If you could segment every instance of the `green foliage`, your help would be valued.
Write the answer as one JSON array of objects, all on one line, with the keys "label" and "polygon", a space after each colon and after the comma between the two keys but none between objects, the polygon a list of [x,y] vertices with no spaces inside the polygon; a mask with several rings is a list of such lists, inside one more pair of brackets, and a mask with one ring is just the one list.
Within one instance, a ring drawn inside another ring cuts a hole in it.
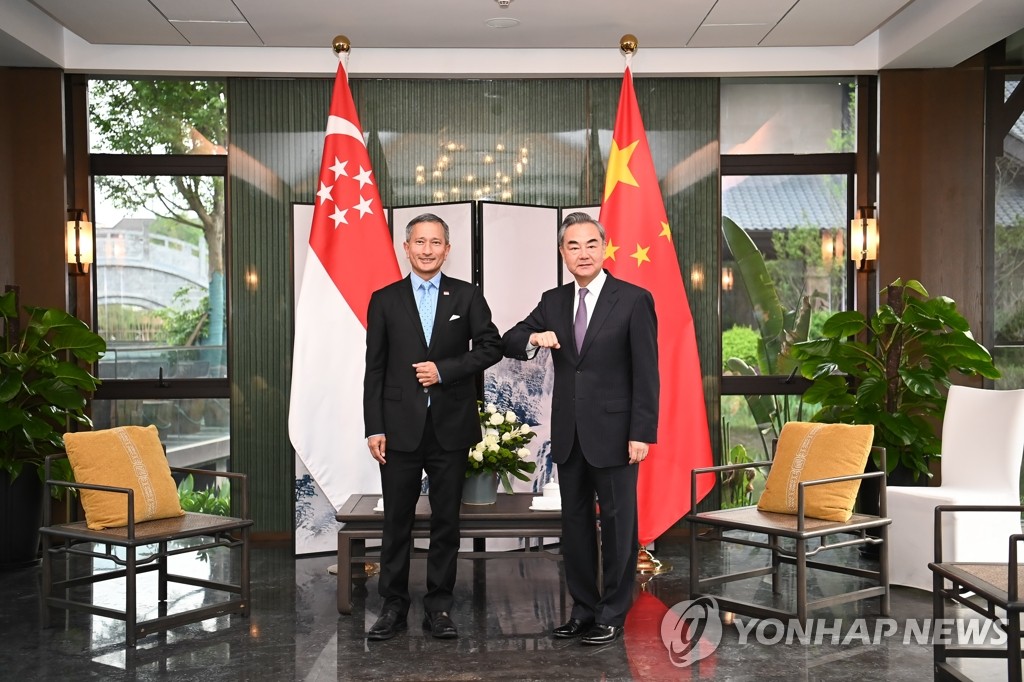
[{"label": "green foliage", "polygon": [[504,489],[509,494],[513,493],[510,476],[525,481],[531,480],[527,474],[532,474],[536,468],[536,462],[531,459],[532,454],[526,446],[536,434],[527,424],[521,423],[517,416],[510,410],[502,414],[492,402],[485,406],[480,404],[479,416],[484,439],[469,451],[466,477],[483,472],[492,472],[497,473]]},{"label": "green foliage", "polygon": [[0,296],[0,317],[3,323],[0,338],[0,466],[13,478],[20,474],[26,465],[34,467],[41,477],[44,456],[64,451],[63,436],[72,422],[91,428],[91,421],[85,412],[87,398],[96,388],[100,381],[81,365],[96,362],[106,350],[106,343],[81,321],[62,310],[54,308],[24,307],[29,316],[25,325],[20,326],[16,293],[12,290]]},{"label": "green foliage", "polygon": [[756,331],[747,326],[734,325],[733,327],[722,334],[722,346],[723,370],[729,371],[727,359],[735,358],[741,360],[750,366],[757,366],[758,346],[759,337]]},{"label": "green foliage", "polygon": [[[797,367],[789,356],[788,349],[794,343],[807,339],[811,314],[810,298],[801,295],[797,307],[790,310],[785,309],[763,256],[747,233],[728,217],[723,216],[723,235],[734,258],[742,287],[750,303],[758,329],[756,362],[749,362],[742,357],[722,355],[726,369],[733,374],[744,376],[788,375]],[[777,436],[783,424],[790,419],[795,400],[784,396],[762,395],[747,395],[746,401],[760,434],[766,458],[770,456],[769,440]]]},{"label": "green foliage", "polygon": [[184,224],[177,220],[172,220],[160,217],[155,220],[147,226],[148,232],[153,235],[159,235],[176,239],[194,246],[198,246],[202,240],[203,234],[201,230],[189,224]]},{"label": "green foliage", "polygon": [[857,91],[855,82],[850,82],[847,86],[848,88],[847,99],[847,112],[849,119],[849,125],[841,129],[833,129],[827,144],[830,151],[837,152],[855,152],[856,134]]},{"label": "green foliage", "polygon": [[[754,482],[759,470],[755,468],[746,469],[723,472],[721,480],[721,508],[726,509],[747,506],[753,503],[754,488]],[[746,464],[752,462],[744,445],[740,444],[731,445],[731,431],[729,422],[723,418],[722,423],[722,436],[725,464]]]},{"label": "green foliage", "polygon": [[215,145],[227,145],[227,127],[225,82],[216,80],[95,80],[91,82],[90,97],[91,123],[102,141],[117,151],[134,154],[184,154],[193,152],[201,142],[196,133]]},{"label": "green foliage", "polygon": [[200,490],[195,490],[193,475],[189,473],[179,484],[177,488],[181,506],[184,511],[226,516],[230,515],[230,487],[227,483]]},{"label": "green foliage", "polygon": [[193,287],[184,287],[177,290],[173,296],[173,306],[161,310],[156,313],[163,323],[163,341],[169,345],[178,346],[188,346],[195,345],[201,340],[207,338],[209,331],[209,296],[204,296],[193,306],[188,305],[189,297],[192,292]]},{"label": "green foliage", "polygon": [[[802,398],[807,403],[820,406],[811,420],[830,423],[873,424],[875,428],[874,445],[886,447],[888,472],[899,466],[911,471],[915,478],[922,474],[928,475],[928,461],[940,455],[940,438],[935,425],[944,412],[951,373],[995,379],[1001,376],[987,350],[973,339],[967,322],[951,299],[941,296],[932,298],[918,280],[897,280],[883,290],[886,302],[869,321],[858,311],[839,312],[829,318],[822,328],[822,338],[794,344],[789,353],[799,363],[801,374],[814,382]],[[868,341],[846,339],[868,331]]]},{"label": "green foliage", "polygon": [[994,258],[995,258],[993,295],[994,301],[995,335],[997,343],[1014,343],[1024,341],[1024,216],[1019,216],[1010,224],[996,224],[995,229]]}]

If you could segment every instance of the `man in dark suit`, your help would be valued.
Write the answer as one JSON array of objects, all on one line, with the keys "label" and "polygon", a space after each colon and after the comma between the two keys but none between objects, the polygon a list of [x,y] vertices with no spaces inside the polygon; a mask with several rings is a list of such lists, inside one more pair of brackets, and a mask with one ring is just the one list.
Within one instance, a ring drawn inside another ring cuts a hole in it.
[{"label": "man in dark suit", "polygon": [[[574,212],[565,218],[558,232],[559,251],[575,282],[545,292],[534,312],[504,335],[501,348],[505,356],[522,360],[532,358],[538,348],[550,348],[555,374],[552,404],[551,456],[557,464],[562,501],[562,550],[568,588],[574,602],[569,621],[553,630],[555,638],[582,637],[583,644],[607,644],[621,636],[625,618],[633,600],[638,542],[636,502],[637,466],[647,455],[650,444],[656,442],[659,405],[657,326],[653,297],[647,290],[612,277],[602,269],[606,246],[605,229],[586,213]],[[603,584],[598,584],[595,494],[600,512]]]},{"label": "man in dark suit", "polygon": [[367,633],[370,640],[386,640],[405,627],[411,601],[408,586],[412,526],[424,470],[428,474],[431,523],[423,626],[436,638],[457,638],[457,628],[450,616],[460,540],[459,516],[469,448],[481,440],[476,387],[476,376],[500,359],[500,338],[482,294],[476,286],[440,273],[450,250],[448,226],[436,215],[423,213],[407,225],[404,249],[412,267],[411,275],[373,293],[368,307],[366,369],[364,384],[364,419],[369,451],[380,465],[384,506],[384,521],[379,592],[384,601],[381,615]]}]

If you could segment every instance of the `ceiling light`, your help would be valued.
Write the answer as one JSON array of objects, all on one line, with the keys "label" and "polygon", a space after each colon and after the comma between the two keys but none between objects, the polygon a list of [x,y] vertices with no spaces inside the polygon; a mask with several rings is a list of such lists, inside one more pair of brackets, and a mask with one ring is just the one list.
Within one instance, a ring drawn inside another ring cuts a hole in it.
[{"label": "ceiling light", "polygon": [[520,20],[509,17],[500,17],[498,18],[491,18],[484,21],[485,25],[492,28],[497,29],[510,28],[518,26],[521,23]]}]

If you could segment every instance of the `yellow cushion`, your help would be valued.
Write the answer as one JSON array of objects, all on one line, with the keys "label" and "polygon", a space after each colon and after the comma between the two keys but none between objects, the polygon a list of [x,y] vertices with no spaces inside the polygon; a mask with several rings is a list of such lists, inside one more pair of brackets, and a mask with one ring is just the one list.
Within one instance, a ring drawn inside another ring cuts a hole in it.
[{"label": "yellow cushion", "polygon": [[[155,426],[126,426],[105,430],[64,434],[64,441],[76,482],[130,488],[134,489],[134,516],[136,523],[183,515],[174,481]],[[81,489],[81,501],[89,528],[95,530],[127,526],[127,496],[123,494]]]},{"label": "yellow cushion", "polygon": [[[874,428],[870,425],[825,424],[801,422],[787,422],[779,437],[776,451],[763,493],[756,507],[763,511],[797,514],[799,482],[863,473],[870,453]],[[844,522],[850,519],[861,480],[808,486],[805,490],[805,516],[821,519]]]}]

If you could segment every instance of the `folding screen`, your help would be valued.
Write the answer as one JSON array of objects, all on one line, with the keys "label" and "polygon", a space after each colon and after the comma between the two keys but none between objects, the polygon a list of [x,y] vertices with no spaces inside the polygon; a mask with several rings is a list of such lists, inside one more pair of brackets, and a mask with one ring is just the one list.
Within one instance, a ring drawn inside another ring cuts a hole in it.
[{"label": "folding screen", "polygon": [[[480,212],[483,289],[496,325],[502,333],[527,316],[538,303],[543,292],[558,285],[559,262],[556,241],[559,209],[494,203],[480,203]],[[550,417],[553,368],[547,351],[542,349],[533,360],[526,362],[504,359],[484,373],[484,400],[495,403],[501,410],[513,410],[520,419],[536,427],[537,434],[530,446],[539,465],[530,484],[516,481],[516,490],[536,490],[550,479],[552,472],[550,457]]]}]

